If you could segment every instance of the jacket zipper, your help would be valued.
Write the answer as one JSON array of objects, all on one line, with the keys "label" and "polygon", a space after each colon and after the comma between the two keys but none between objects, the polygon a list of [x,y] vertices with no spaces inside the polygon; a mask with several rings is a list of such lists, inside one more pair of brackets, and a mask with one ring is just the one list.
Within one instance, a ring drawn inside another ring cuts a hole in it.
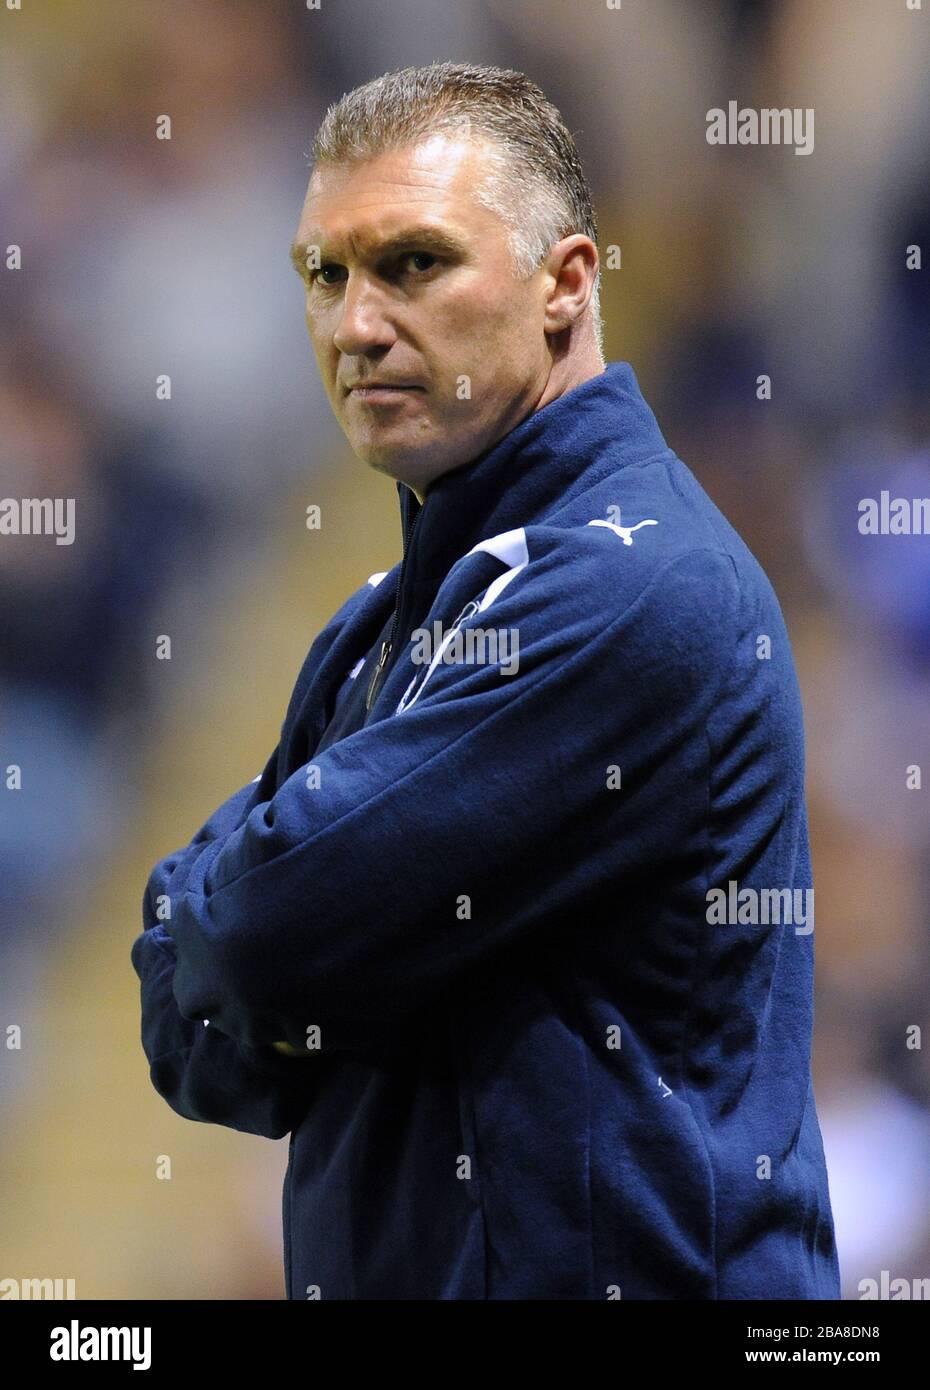
[{"label": "jacket zipper", "polygon": [[389,638],[382,641],[379,658],[369,682],[365,704],[366,711],[370,710],[382,682],[389,656],[393,648],[401,603],[404,581],[410,542],[425,505],[425,501],[420,506],[412,524],[407,528],[404,538],[404,550]]}]

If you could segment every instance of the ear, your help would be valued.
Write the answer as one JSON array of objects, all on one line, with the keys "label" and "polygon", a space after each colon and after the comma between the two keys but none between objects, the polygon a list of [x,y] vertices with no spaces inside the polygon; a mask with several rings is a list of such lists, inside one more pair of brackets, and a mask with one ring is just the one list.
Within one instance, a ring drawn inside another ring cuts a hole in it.
[{"label": "ear", "polygon": [[596,245],[590,238],[582,234],[572,234],[553,245],[545,263],[549,278],[544,331],[548,334],[556,334],[574,326],[584,313],[590,300],[598,270],[599,260]]}]

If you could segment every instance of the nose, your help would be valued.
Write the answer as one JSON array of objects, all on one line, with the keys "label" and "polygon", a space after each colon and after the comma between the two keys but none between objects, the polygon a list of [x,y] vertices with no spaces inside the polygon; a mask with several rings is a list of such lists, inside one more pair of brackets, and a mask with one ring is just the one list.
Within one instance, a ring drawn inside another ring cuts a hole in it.
[{"label": "nose", "polygon": [[350,273],[346,282],[341,314],[333,339],[334,346],[341,352],[349,356],[369,353],[375,349],[390,347],[395,339],[395,334],[384,312],[385,308],[382,293],[365,277],[355,277]]}]

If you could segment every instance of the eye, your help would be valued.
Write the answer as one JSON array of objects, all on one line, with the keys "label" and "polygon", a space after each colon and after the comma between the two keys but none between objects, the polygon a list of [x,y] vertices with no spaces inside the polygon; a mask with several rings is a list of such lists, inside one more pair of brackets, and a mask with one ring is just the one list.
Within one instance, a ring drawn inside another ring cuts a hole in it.
[{"label": "eye", "polygon": [[412,262],[429,262],[425,265],[421,264],[414,265],[414,269],[421,273],[424,273],[432,268],[437,262],[437,257],[431,253],[415,251],[405,254],[401,259],[401,263]]},{"label": "eye", "polygon": [[335,264],[324,264],[318,270],[310,272],[310,276],[311,282],[320,278],[322,284],[329,286],[337,282],[323,277],[330,273],[337,273],[342,271],[343,267]]}]

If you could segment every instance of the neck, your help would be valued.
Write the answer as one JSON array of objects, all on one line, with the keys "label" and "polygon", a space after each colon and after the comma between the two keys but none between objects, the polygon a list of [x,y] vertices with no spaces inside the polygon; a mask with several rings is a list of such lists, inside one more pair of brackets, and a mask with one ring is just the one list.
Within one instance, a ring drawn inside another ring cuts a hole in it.
[{"label": "neck", "polygon": [[574,498],[594,487],[606,468],[615,473],[620,461],[634,466],[668,448],[629,363],[615,362],[541,409],[532,411],[494,446],[472,462],[437,476],[428,487],[429,505],[422,508],[409,485],[396,481],[404,549],[409,555],[405,584],[417,587],[418,603],[430,586],[438,586],[455,561],[484,539],[535,524],[540,517],[559,510]]},{"label": "neck", "polygon": [[[591,378],[603,374],[606,369],[604,358],[594,339],[569,355],[553,359],[541,394],[529,414],[534,413]],[[418,501],[422,505],[428,488],[424,486],[422,491],[411,487]]]},{"label": "neck", "polygon": [[570,354],[553,358],[543,391],[534,408],[538,410],[553,400],[576,388],[584,382],[602,373],[606,370],[604,359],[593,338]]}]

